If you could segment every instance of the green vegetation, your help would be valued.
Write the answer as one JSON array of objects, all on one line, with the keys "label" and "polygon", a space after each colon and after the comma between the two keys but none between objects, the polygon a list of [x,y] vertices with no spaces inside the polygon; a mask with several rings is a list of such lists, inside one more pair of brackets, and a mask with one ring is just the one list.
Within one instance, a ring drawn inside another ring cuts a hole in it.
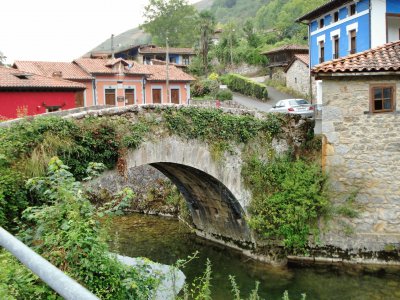
[{"label": "green vegetation", "polygon": [[[105,168],[117,168],[122,175],[126,169],[125,156],[128,148],[136,148],[149,136],[173,134],[189,139],[197,139],[210,145],[216,159],[223,159],[226,152],[232,151],[234,145],[244,145],[246,165],[242,171],[253,194],[254,199],[251,208],[250,225],[263,236],[281,239],[290,251],[300,251],[306,247],[309,235],[315,231],[317,218],[324,214],[327,203],[323,193],[325,180],[318,165],[286,157],[275,157],[270,144],[273,138],[279,138],[289,116],[270,114],[261,119],[248,115],[235,115],[225,114],[220,110],[189,107],[177,109],[172,107],[165,110],[156,111],[160,117],[138,116],[134,123],[123,116],[85,118],[81,120],[41,117],[32,120],[26,119],[8,128],[0,128],[0,224],[15,232],[39,253],[103,298],[126,299],[130,297],[142,299],[149,294],[155,283],[146,276],[146,270],[126,268],[109,255],[98,221],[99,217],[113,213],[121,213],[136,196],[131,190],[123,190],[110,202],[98,203],[96,208],[89,202],[87,194],[79,180],[90,180]],[[26,292],[44,299],[53,293],[38,282],[37,278],[19,266],[17,272],[14,267],[19,264],[7,254],[0,253],[0,258],[4,264],[4,272],[0,276],[5,285],[0,283],[0,296],[5,294],[18,299],[23,298],[20,286],[26,286]],[[170,204],[181,206],[181,199],[174,190],[167,199]],[[212,75],[209,80],[217,79]]]},{"label": "green vegetation", "polygon": [[273,87],[283,93],[285,93],[293,96],[293,97],[305,99],[310,99],[310,98],[309,94],[303,94],[289,87],[287,87],[285,83],[277,80],[275,80],[269,79],[271,80],[266,80],[264,83],[268,86]]},{"label": "green vegetation", "polygon": [[228,74],[221,77],[222,82],[228,86],[231,90],[253,97],[257,98],[261,100],[268,100],[268,92],[267,87],[263,84],[255,82],[247,78],[237,74]]},{"label": "green vegetation", "polygon": [[251,216],[249,220],[249,225],[264,237],[282,239],[286,249],[293,252],[306,250],[310,236],[318,229],[317,222],[321,216],[326,214],[329,203],[325,191],[326,178],[322,173],[320,165],[300,160],[294,160],[288,156],[274,158],[269,161],[263,161],[256,157],[250,158],[242,171],[246,184],[253,191],[253,199],[250,209]]},{"label": "green vegetation", "polygon": [[233,96],[232,92],[230,90],[226,89],[227,90],[221,90],[217,93],[216,98],[218,100],[223,101],[228,100],[232,100]]},{"label": "green vegetation", "polygon": [[[34,197],[47,204],[26,209],[23,214],[23,224],[19,234],[25,244],[29,246],[60,269],[85,286],[102,299],[147,299],[157,283],[150,276],[146,266],[133,268],[124,265],[110,255],[95,212],[94,208],[86,198],[81,184],[77,182],[66,166],[55,156],[50,161],[47,176],[31,178],[27,182],[27,186]],[[1,287],[8,299],[30,298],[33,294],[42,299],[55,298],[55,293],[39,281],[24,268],[18,267],[18,271],[11,269],[17,263],[6,255],[2,256],[9,264],[2,273],[3,280],[8,284],[7,288]],[[21,295],[26,291],[33,291],[31,295]],[[13,281],[16,272],[19,280]]]},{"label": "green vegetation", "polygon": [[187,0],[150,0],[144,11],[145,23],[141,25],[141,28],[151,35],[153,43],[164,47],[168,38],[170,45],[178,47],[184,47],[189,45],[193,45],[196,40],[197,35],[193,34],[196,32],[197,14],[194,6],[188,4]]}]

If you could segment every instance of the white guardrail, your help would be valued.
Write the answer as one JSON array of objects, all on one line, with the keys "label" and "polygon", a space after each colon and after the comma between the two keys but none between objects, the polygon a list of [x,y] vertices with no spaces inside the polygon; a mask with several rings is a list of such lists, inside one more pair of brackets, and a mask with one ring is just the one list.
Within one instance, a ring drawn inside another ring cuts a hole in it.
[{"label": "white guardrail", "polygon": [[99,300],[99,298],[97,297],[84,287],[50,263],[12,235],[0,226],[0,245],[10,252],[22,263],[34,273],[37,275],[56,292],[65,299],[70,300]]}]

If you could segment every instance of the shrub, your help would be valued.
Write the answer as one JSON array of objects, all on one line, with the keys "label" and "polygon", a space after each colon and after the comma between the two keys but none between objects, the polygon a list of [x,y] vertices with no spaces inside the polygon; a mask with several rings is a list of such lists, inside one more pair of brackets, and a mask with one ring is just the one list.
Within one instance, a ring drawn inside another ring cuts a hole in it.
[{"label": "shrub", "polygon": [[242,171],[242,175],[246,181],[246,185],[253,191],[253,198],[250,208],[250,214],[249,225],[264,237],[282,239],[285,247],[292,252],[303,251],[308,245],[309,235],[317,231],[317,222],[319,217],[327,212],[329,203],[325,191],[326,178],[323,174],[319,165],[298,160],[293,160],[286,156],[266,162],[254,157],[248,160]]},{"label": "shrub", "polygon": [[205,79],[198,79],[192,84],[191,89],[191,95],[194,97],[202,97],[206,95],[212,95],[214,98],[217,93],[219,88],[219,83],[217,80]]},{"label": "shrub", "polygon": [[217,93],[216,98],[218,100],[224,101],[227,100],[232,100],[233,96],[232,92],[229,90],[221,90]]},{"label": "shrub", "polygon": [[225,84],[232,90],[243,94],[249,96],[254,97],[261,100],[267,100],[268,96],[268,92],[267,87],[263,84],[255,82],[247,78],[237,74],[228,74],[221,77],[221,81]]}]

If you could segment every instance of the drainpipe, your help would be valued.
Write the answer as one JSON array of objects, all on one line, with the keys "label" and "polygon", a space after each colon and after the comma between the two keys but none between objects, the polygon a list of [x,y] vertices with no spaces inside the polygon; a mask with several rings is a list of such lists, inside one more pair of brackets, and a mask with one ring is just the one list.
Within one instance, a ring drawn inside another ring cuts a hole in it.
[{"label": "drainpipe", "polygon": [[372,6],[371,2],[374,0],[369,0],[369,49],[371,49],[372,45],[372,23],[371,25],[372,20],[371,16],[372,12]]},{"label": "drainpipe", "polygon": [[93,98],[93,103],[94,105],[98,105],[97,98],[96,86],[97,86],[96,80],[95,77],[92,81]]},{"label": "drainpipe", "polygon": [[146,104],[146,81],[145,76],[143,76],[142,81],[142,103],[145,104]]},{"label": "drainpipe", "polygon": [[313,104],[313,100],[312,83],[311,66],[311,44],[310,37],[311,39],[310,28],[310,24],[308,24],[308,34],[309,52],[309,92],[311,104]]}]

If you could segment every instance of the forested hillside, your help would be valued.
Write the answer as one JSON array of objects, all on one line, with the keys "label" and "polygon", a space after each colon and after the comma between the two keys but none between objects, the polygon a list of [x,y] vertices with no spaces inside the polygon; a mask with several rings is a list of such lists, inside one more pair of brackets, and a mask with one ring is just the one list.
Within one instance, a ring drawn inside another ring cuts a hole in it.
[{"label": "forested hillside", "polygon": [[[225,0],[203,0],[193,6],[199,11],[209,10],[214,15],[217,27],[235,31],[235,37],[230,36],[231,41],[245,35],[244,31],[248,30],[246,35],[253,34],[253,45],[262,50],[267,50],[272,47],[290,43],[307,43],[307,28],[303,25],[295,23],[295,19],[302,15],[327,2],[329,0]],[[151,41],[151,37],[138,28],[133,28],[115,37],[115,44],[122,48],[134,44],[145,43]],[[111,48],[109,39],[104,42],[91,51],[107,51]],[[194,47],[192,39],[187,45],[180,46]]]}]

